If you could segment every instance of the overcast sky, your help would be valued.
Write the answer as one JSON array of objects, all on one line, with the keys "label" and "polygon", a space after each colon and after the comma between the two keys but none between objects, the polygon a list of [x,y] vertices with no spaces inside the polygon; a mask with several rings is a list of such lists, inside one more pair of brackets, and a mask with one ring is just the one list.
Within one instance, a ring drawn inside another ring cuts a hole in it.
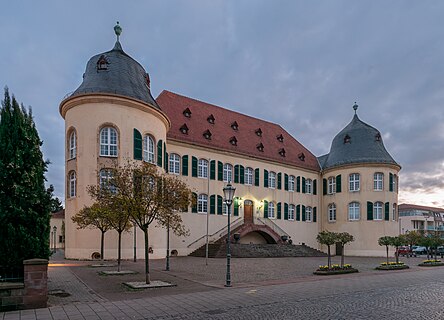
[{"label": "overcast sky", "polygon": [[125,51],[142,64],[150,74],[152,92],[155,97],[165,89],[280,124],[317,156],[328,153],[332,139],[353,117],[353,104],[357,100],[359,118],[381,130],[386,148],[402,167],[400,178],[400,202],[444,207],[444,30],[443,25],[444,1],[307,1],[214,1],[55,1],[10,1],[4,3],[0,12],[0,86],[7,86],[19,101],[32,108],[43,145],[44,156],[51,161],[47,175],[48,182],[55,185],[57,196],[64,198],[64,123],[58,111],[59,104],[65,95],[79,87],[89,57],[110,50],[115,42],[113,27],[118,19],[123,29],[121,42]]}]

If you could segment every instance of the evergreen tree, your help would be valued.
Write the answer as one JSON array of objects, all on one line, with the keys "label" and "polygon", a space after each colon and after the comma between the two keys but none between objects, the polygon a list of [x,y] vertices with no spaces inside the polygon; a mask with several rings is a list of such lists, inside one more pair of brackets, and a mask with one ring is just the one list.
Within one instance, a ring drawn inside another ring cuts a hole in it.
[{"label": "evergreen tree", "polygon": [[10,97],[7,87],[0,111],[0,265],[9,266],[21,266],[23,260],[34,258],[49,258],[49,241],[50,227],[49,223],[51,207],[51,191],[45,189],[45,178],[44,174],[47,170],[48,162],[44,161],[40,148],[42,144],[39,138],[31,112],[26,110],[23,105],[19,105],[14,96]]},{"label": "evergreen tree", "polygon": [[50,211],[51,213],[55,213],[61,210],[63,210],[63,206],[61,201],[60,201],[58,197],[54,197],[54,193],[53,195],[54,189],[54,185],[53,187],[52,183],[48,189],[49,194],[50,192],[51,202],[51,207]]}]

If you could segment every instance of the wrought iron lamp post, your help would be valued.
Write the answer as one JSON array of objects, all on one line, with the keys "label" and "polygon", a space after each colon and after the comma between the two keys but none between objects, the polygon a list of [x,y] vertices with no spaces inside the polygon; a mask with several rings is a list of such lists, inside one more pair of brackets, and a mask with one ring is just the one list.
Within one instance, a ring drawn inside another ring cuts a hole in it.
[{"label": "wrought iron lamp post", "polygon": [[230,240],[230,221],[231,209],[231,205],[233,201],[234,195],[236,188],[231,185],[231,183],[228,183],[226,187],[223,188],[225,202],[227,205],[227,214],[228,218],[227,233],[227,263],[226,282],[225,287],[231,287],[231,280],[230,265],[231,261]]},{"label": "wrought iron lamp post", "polygon": [[53,228],[53,251],[55,254],[56,250],[56,234],[57,228],[55,225]]}]

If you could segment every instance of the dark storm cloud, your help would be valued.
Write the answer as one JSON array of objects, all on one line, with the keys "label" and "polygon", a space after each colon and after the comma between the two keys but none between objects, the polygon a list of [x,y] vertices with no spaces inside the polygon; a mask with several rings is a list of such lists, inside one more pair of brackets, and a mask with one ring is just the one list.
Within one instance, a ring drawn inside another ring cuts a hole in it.
[{"label": "dark storm cloud", "polygon": [[63,194],[64,124],[58,113],[58,105],[65,94],[74,90],[80,84],[87,60],[93,55],[110,49],[115,41],[112,29],[116,20],[120,20],[123,30],[121,42],[125,50],[150,72],[154,95],[166,89],[209,102],[280,124],[316,155],[328,153],[332,139],[353,117],[352,105],[356,100],[359,105],[358,114],[362,120],[378,128],[383,135],[385,145],[394,158],[404,167],[401,173],[401,187],[408,191],[442,188],[444,149],[443,109],[444,83],[442,58],[444,54],[442,19],[444,4],[440,1],[417,2],[391,1],[133,1],[125,3],[114,1],[49,2],[14,4],[0,13],[0,26],[3,36],[0,64],[0,84],[9,86],[20,100],[32,106],[44,146],[45,156],[52,161],[48,175],[49,182],[55,184],[59,195]]}]

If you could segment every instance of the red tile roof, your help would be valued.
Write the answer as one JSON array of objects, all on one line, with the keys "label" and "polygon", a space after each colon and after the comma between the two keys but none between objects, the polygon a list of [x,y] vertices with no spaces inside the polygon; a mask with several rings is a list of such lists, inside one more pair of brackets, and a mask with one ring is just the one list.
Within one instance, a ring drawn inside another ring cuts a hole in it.
[{"label": "red tile roof", "polygon": [[65,209],[62,209],[62,210],[52,213],[51,214],[51,218],[58,219],[64,219],[65,217]]},{"label": "red tile roof", "polygon": [[444,209],[442,208],[432,207],[424,206],[409,204],[400,204],[398,207],[398,211],[417,210],[429,211],[436,212],[444,212]]},{"label": "red tile roof", "polygon": [[[171,120],[172,126],[166,137],[170,139],[230,152],[236,153],[304,168],[319,171],[320,169],[317,159],[314,155],[280,126],[276,124],[248,116],[243,114],[164,90],[156,99],[161,108]],[[187,134],[182,133],[180,129],[185,125],[189,129]],[[187,118],[184,114],[185,109],[189,109],[191,116]],[[214,118],[214,124],[209,123],[208,119],[212,114]],[[229,141],[234,137],[237,139],[235,145]],[[263,151],[259,151],[258,145],[263,144]],[[256,133],[259,128],[262,132],[261,137]],[[208,130],[212,134],[208,140]],[[203,136],[206,131],[207,138]],[[301,160],[304,154],[305,160]]]}]

